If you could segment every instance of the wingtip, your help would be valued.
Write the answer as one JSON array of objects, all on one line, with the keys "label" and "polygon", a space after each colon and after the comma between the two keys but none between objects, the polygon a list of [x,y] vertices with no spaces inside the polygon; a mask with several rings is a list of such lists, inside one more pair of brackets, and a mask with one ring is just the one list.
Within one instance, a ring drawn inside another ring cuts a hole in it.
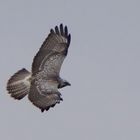
[{"label": "wingtip", "polygon": [[50,29],[50,33],[54,33],[54,30],[52,29]]},{"label": "wingtip", "polygon": [[45,109],[41,109],[42,114],[43,113]]},{"label": "wingtip", "polygon": [[60,27],[60,32],[62,36],[64,36],[63,25],[61,22]]},{"label": "wingtip", "polygon": [[71,39],[71,34],[69,34],[68,37],[68,47],[70,45]]},{"label": "wingtip", "polygon": [[58,34],[60,34],[58,26],[55,26],[55,30],[56,34],[60,35]]},{"label": "wingtip", "polygon": [[63,23],[61,23],[60,26],[60,28],[63,28]]},{"label": "wingtip", "polygon": [[66,25],[64,29],[65,31],[65,35],[67,38],[68,34],[68,29]]},{"label": "wingtip", "polygon": [[61,22],[59,26],[55,26],[54,29],[50,29],[50,33],[53,34],[61,35],[66,38],[67,38],[68,44],[69,47],[71,40],[71,34],[68,33],[68,29],[67,25],[63,26],[63,22],[62,24]]},{"label": "wingtip", "polygon": [[49,107],[43,108],[41,108],[41,112],[43,113],[44,111],[48,111],[50,109],[50,105]]}]

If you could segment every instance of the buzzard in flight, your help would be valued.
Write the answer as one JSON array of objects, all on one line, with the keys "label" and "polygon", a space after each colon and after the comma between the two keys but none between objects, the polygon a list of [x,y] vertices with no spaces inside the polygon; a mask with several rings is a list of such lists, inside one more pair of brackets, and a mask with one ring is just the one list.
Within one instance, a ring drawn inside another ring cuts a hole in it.
[{"label": "buzzard in flight", "polygon": [[55,29],[51,29],[49,34],[36,55],[33,60],[31,73],[30,72],[24,68],[15,73],[8,81],[7,84],[7,88],[8,92],[11,96],[12,97],[19,100],[28,95],[29,100],[37,107],[41,109],[42,113],[45,109],[47,111],[51,107],[53,107],[58,103],[63,100],[61,96],[61,93],[57,90],[66,86],[70,86],[70,83],[60,77],[60,72],[61,66],[64,60],[67,55],[71,39],[71,35],[68,32],[67,26],[63,27],[63,24],[60,24],[60,27],[56,26]]}]

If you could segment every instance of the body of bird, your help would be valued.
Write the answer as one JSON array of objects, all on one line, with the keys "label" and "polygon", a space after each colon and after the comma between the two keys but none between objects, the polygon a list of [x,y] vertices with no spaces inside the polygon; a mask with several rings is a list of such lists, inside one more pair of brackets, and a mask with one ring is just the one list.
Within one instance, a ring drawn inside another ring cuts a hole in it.
[{"label": "body of bird", "polygon": [[70,43],[71,37],[69,33],[68,32],[67,26],[63,27],[62,23],[60,26],[56,26],[55,29],[51,29],[49,34],[42,45],[35,57],[34,57],[32,65],[32,71],[30,72],[24,68],[15,73],[8,81],[7,86],[8,93],[14,98],[19,100],[28,95],[29,100],[37,107],[41,109],[42,113],[45,109],[47,111],[51,107],[53,107],[58,103],[63,100],[61,96],[61,93],[57,90],[66,86],[70,86],[70,83],[60,77],[60,72],[61,66],[66,56],[67,56],[68,50]]}]

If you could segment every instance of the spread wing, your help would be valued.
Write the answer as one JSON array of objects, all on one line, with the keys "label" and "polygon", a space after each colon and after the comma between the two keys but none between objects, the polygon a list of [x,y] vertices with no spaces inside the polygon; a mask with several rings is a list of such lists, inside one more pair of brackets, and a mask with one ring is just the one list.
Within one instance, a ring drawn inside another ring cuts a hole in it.
[{"label": "spread wing", "polygon": [[65,58],[67,54],[70,43],[71,36],[68,34],[68,30],[66,26],[64,28],[62,24],[61,23],[60,27],[56,26],[54,31],[52,28],[50,31],[50,33],[42,45],[39,51],[35,57],[33,61],[32,68],[32,74],[33,80],[32,78],[31,84],[30,91],[28,96],[30,101],[36,106],[40,108],[42,111],[47,110],[51,107],[54,107],[56,103],[60,103],[61,99],[62,101],[61,95],[58,91],[58,84],[59,84],[56,79],[59,75],[59,74],[63,61]]},{"label": "spread wing", "polygon": [[58,92],[57,87],[58,86],[56,82],[57,81],[51,81],[53,80],[47,81],[46,81],[42,79],[43,80],[39,79],[41,80],[33,80],[31,84],[30,92],[28,97],[31,102],[37,107],[41,109],[42,113],[44,110],[48,111],[50,107],[54,107],[57,103],[61,103],[59,102],[64,99],[61,98],[61,94]]},{"label": "spread wing", "polygon": [[32,66],[32,74],[34,77],[37,73],[42,72],[43,72],[46,77],[46,78],[58,76],[61,68],[61,66],[68,52],[68,50],[70,43],[71,37],[69,33],[68,35],[68,30],[66,25],[64,28],[62,24],[60,24],[60,27],[56,26],[54,31],[52,28],[50,31],[50,33],[42,45],[39,51],[34,58]]}]

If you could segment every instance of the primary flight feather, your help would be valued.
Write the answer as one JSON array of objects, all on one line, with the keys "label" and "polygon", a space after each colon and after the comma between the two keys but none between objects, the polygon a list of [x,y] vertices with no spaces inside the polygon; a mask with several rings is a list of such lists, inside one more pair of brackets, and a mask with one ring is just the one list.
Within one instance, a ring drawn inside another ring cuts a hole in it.
[{"label": "primary flight feather", "polygon": [[55,29],[51,29],[50,32],[48,36],[43,43],[41,47],[36,55],[33,60],[31,73],[24,68],[20,70],[16,73],[8,80],[7,87],[8,93],[11,94],[11,98],[12,97],[19,100],[28,95],[29,100],[37,107],[41,109],[42,113],[45,109],[47,111],[51,107],[53,107],[58,103],[63,100],[61,96],[61,93],[57,89],[62,88],[70,85],[70,83],[60,77],[60,72],[61,66],[64,60],[67,55],[71,39],[71,35],[68,33],[68,29],[66,25],[64,28],[62,23],[60,26],[56,26]]}]

